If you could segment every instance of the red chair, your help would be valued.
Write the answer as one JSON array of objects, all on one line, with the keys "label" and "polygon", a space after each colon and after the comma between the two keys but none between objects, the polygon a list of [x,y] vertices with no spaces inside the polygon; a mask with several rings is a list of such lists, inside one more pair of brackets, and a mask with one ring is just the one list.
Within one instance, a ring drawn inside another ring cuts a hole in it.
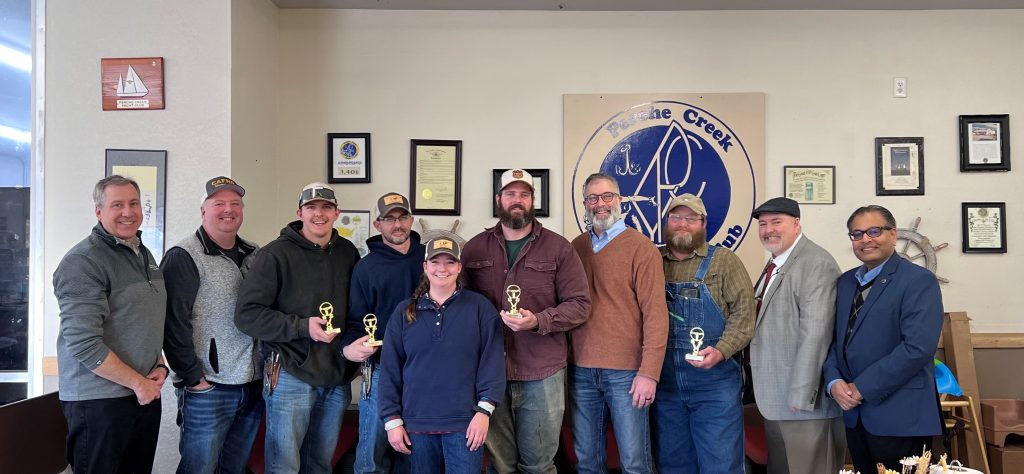
[{"label": "red chair", "polygon": [[753,463],[759,465],[766,465],[768,454],[766,435],[765,431],[763,418],[755,405],[751,404],[744,407],[744,445],[746,457]]}]

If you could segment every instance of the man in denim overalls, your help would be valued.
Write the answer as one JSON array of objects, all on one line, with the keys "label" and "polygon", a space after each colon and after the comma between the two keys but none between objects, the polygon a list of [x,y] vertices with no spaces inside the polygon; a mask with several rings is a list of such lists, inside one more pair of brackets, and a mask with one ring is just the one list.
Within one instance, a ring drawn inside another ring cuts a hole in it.
[{"label": "man in denim overalls", "polygon": [[660,471],[674,473],[744,473],[743,422],[741,366],[734,356],[747,345],[752,335],[755,316],[755,305],[750,277],[739,258],[728,249],[706,243],[706,209],[701,199],[691,194],[683,194],[673,199],[668,206],[664,224],[666,246],[661,250],[666,278],[666,295],[669,312],[670,328],[666,354],[652,412],[652,426],[655,458]]}]

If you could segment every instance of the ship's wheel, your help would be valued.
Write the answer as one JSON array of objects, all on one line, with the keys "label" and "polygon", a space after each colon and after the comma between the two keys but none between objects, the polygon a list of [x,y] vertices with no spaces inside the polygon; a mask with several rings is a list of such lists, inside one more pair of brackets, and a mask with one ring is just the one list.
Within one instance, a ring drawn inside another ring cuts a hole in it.
[{"label": "ship's wheel", "polygon": [[901,228],[897,229],[897,251],[899,255],[916,264],[924,267],[936,275],[937,280],[943,283],[949,283],[949,280],[937,275],[937,261],[936,252],[947,247],[949,243],[943,243],[936,246],[932,246],[929,238],[921,234],[917,230],[921,221],[921,217],[916,217],[913,222],[911,228],[905,229]]}]

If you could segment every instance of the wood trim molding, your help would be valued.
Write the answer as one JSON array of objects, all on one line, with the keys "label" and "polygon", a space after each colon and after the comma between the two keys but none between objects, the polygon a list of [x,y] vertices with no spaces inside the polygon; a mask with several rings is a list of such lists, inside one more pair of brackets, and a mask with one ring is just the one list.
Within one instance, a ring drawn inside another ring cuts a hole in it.
[{"label": "wood trim molding", "polygon": [[[971,341],[974,349],[1017,349],[1024,348],[1024,333],[976,333],[971,335]],[[938,348],[943,348],[943,341],[940,337]]]}]

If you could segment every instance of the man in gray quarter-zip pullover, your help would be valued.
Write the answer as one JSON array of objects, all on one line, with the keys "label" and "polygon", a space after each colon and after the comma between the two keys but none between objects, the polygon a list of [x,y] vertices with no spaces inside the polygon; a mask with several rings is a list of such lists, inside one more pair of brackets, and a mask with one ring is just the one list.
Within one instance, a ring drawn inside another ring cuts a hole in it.
[{"label": "man in gray quarter-zip pullover", "polygon": [[67,458],[74,472],[151,472],[159,430],[161,407],[160,390],[169,371],[161,355],[166,301],[164,281],[151,253],[141,242],[139,228],[144,220],[138,183],[115,174],[99,181],[94,188],[93,196],[98,223],[90,235],[76,245],[63,257],[54,274],[53,284],[60,311],[60,329],[57,341],[59,372],[59,396],[68,425]]},{"label": "man in gray quarter-zip pullover", "polygon": [[202,224],[197,231],[169,250],[161,263],[168,294],[167,315],[164,336],[164,347],[170,366],[175,370],[173,379],[178,400],[178,423],[181,429],[179,473],[243,472],[262,417],[261,375],[257,369],[257,357],[253,338],[241,332],[234,324],[234,312],[239,289],[258,246],[238,237],[238,231],[243,221],[245,190],[232,179],[220,176],[206,181],[200,209]]}]

